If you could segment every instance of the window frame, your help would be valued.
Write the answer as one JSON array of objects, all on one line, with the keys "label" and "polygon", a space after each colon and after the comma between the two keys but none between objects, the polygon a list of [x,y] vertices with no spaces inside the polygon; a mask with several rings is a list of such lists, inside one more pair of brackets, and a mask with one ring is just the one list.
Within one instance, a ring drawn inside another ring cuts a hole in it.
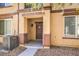
[{"label": "window frame", "polygon": [[0,21],[4,20],[3,21],[3,25],[4,23],[3,28],[3,33],[1,34],[0,35],[12,35],[12,28],[13,27],[10,27],[10,33],[7,33],[6,31],[7,27],[6,26],[8,25],[5,25],[9,22],[6,21],[10,21],[10,23],[11,25],[9,25],[12,26],[12,22],[12,18],[7,18],[5,19],[1,19]]},{"label": "window frame", "polygon": [[[4,19],[4,24],[5,22],[4,27],[4,35],[12,35],[12,22],[12,18],[6,18],[8,19]],[[11,22],[10,23],[10,27],[11,25],[10,30],[11,32],[9,33],[7,33],[5,29],[8,29],[6,28],[8,27],[5,28],[5,27],[8,22],[7,21]]]},{"label": "window frame", "polygon": [[0,35],[4,35],[4,20],[0,20],[0,29],[1,27],[0,31]]},{"label": "window frame", "polygon": [[[79,38],[78,35],[77,31],[78,27],[78,21],[77,23],[79,16],[75,15],[67,15],[69,16],[64,16],[64,37],[73,38]],[[73,36],[72,37],[67,34],[65,34],[65,19],[66,21],[65,17],[75,17],[75,35]]]}]

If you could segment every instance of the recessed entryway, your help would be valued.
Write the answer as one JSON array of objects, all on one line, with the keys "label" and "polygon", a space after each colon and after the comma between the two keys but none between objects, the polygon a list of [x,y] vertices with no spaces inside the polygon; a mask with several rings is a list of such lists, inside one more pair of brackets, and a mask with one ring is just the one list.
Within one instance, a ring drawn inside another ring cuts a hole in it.
[{"label": "recessed entryway", "polygon": [[28,39],[26,39],[26,43],[25,46],[28,47],[43,47],[42,43],[43,39],[42,41],[43,37],[43,19],[41,18],[30,18],[25,20],[27,20],[27,33],[28,37],[27,35]]}]

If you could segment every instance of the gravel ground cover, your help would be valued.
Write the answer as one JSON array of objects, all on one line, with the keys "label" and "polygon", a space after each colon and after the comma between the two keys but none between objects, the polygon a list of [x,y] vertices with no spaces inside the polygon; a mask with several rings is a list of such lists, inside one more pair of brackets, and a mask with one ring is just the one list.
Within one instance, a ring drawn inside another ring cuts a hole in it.
[{"label": "gravel ground cover", "polygon": [[52,47],[49,49],[38,49],[38,50],[35,54],[35,56],[79,56],[79,48],[75,48],[63,47]]},{"label": "gravel ground cover", "polygon": [[25,47],[20,46],[16,48],[11,51],[8,52],[0,51],[0,56],[17,56],[18,55],[26,49]]}]

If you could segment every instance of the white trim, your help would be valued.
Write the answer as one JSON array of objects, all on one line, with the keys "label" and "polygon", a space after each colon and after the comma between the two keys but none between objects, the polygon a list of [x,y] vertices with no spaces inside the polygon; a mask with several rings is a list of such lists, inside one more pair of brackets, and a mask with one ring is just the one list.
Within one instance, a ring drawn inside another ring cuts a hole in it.
[{"label": "white trim", "polygon": [[78,14],[77,21],[77,33],[79,36],[79,16]]},{"label": "white trim", "polygon": [[[4,31],[4,35],[12,35],[12,28],[10,27],[9,28],[11,32],[10,33],[6,33],[6,28],[8,27],[6,27]],[[7,23],[6,21],[10,21],[10,26],[12,25],[12,18],[7,18],[9,19],[4,19],[4,23]],[[4,26],[4,27],[8,25],[5,24]]]},{"label": "white trim", "polygon": [[65,17],[76,16],[78,15],[68,15],[66,16],[62,16]]},{"label": "white trim", "polygon": [[75,29],[75,36],[76,38],[78,34],[77,33],[77,25],[78,21],[77,23],[78,16],[76,16],[75,19],[75,26],[76,24]]}]

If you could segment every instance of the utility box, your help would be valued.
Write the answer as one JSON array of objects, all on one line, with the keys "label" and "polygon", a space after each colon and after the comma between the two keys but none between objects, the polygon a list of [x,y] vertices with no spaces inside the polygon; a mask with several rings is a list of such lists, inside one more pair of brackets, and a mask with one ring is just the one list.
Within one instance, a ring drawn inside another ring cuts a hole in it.
[{"label": "utility box", "polygon": [[14,36],[9,35],[5,36],[4,37],[3,42],[4,40],[3,44],[4,50],[12,50],[18,46],[19,46],[19,43],[18,36]]}]

